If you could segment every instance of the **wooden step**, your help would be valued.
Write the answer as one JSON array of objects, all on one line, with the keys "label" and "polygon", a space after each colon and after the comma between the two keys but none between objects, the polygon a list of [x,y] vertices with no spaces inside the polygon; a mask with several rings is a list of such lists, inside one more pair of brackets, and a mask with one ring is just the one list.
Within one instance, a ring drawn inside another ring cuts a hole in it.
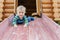
[{"label": "wooden step", "polygon": [[60,5],[58,8],[60,9]]},{"label": "wooden step", "polygon": [[4,2],[4,0],[0,0],[0,2]]},{"label": "wooden step", "polygon": [[56,2],[59,4],[60,4],[60,2]]},{"label": "wooden step", "polygon": [[50,6],[52,7],[43,7],[43,9],[53,9],[55,7]]},{"label": "wooden step", "polygon": [[3,2],[3,4],[14,4],[14,2]]},{"label": "wooden step", "polygon": [[55,18],[54,20],[56,21],[60,21],[60,18]]},{"label": "wooden step", "polygon": [[57,12],[60,13],[60,11]]},{"label": "wooden step", "polygon": [[43,11],[43,13],[55,13],[52,11]]},{"label": "wooden step", "polygon": [[14,13],[14,11],[5,11],[2,13]]},{"label": "wooden step", "polygon": [[14,6],[5,6],[2,8],[7,9],[14,9]]},{"label": "wooden step", "polygon": [[14,9],[6,9],[3,11],[14,11]]},{"label": "wooden step", "polygon": [[6,18],[10,16],[11,15],[13,14],[7,14],[9,13],[5,14],[4,13],[4,18]]},{"label": "wooden step", "polygon": [[0,13],[4,12],[3,11],[2,7],[1,9],[0,7]]},{"label": "wooden step", "polygon": [[52,4],[54,2],[42,2],[42,4]]},{"label": "wooden step", "polygon": [[50,18],[54,19],[54,16],[49,14],[44,14]]}]

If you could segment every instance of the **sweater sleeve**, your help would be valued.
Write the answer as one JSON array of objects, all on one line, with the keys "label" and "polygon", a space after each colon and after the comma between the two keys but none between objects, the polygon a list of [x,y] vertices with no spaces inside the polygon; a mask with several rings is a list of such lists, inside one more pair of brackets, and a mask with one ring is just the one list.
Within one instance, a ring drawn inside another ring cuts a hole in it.
[{"label": "sweater sleeve", "polygon": [[16,15],[13,19],[12,25],[13,23],[13,25],[16,24],[17,18],[18,20],[18,15]]},{"label": "sweater sleeve", "polygon": [[27,24],[28,26],[28,20],[26,16],[24,16],[26,26]]}]

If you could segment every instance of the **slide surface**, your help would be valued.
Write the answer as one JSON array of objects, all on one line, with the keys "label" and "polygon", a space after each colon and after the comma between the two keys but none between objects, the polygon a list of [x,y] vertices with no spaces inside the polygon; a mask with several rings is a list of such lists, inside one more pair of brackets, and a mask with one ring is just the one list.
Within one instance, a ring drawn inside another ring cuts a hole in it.
[{"label": "slide surface", "polygon": [[42,18],[35,18],[35,20],[30,22],[29,23],[28,27],[23,27],[23,25],[18,25],[18,27],[13,27],[12,22],[14,15],[11,15],[11,16],[7,18],[2,22],[0,24],[0,40],[60,40],[60,25],[59,25],[46,16],[44,15],[42,15]]}]

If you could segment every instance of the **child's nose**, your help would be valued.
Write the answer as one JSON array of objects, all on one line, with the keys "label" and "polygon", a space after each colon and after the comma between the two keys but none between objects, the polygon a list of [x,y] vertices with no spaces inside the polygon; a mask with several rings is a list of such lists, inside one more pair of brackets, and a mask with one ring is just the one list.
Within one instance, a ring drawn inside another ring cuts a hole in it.
[{"label": "child's nose", "polygon": [[21,12],[20,14],[22,14]]}]

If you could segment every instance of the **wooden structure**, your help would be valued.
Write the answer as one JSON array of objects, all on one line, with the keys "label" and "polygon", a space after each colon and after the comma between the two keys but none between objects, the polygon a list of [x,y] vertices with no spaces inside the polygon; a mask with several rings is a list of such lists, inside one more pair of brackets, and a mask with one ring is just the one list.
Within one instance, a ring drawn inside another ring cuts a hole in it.
[{"label": "wooden structure", "polygon": [[[16,8],[18,5],[22,5],[26,6],[27,10],[27,11],[26,15],[31,16],[31,14],[37,12],[39,15],[40,13],[40,8],[41,10],[40,6],[41,8],[40,4],[40,0],[28,0],[30,1],[26,0],[27,1],[21,0],[0,0],[0,20],[7,18],[9,15],[16,13]],[[60,0],[42,0],[42,2],[43,14],[47,15],[47,16],[56,21],[59,20],[60,20]]]},{"label": "wooden structure", "polygon": [[2,18],[3,14],[2,16],[3,10],[4,3],[3,5],[4,0],[0,0],[0,21],[2,21]]}]

